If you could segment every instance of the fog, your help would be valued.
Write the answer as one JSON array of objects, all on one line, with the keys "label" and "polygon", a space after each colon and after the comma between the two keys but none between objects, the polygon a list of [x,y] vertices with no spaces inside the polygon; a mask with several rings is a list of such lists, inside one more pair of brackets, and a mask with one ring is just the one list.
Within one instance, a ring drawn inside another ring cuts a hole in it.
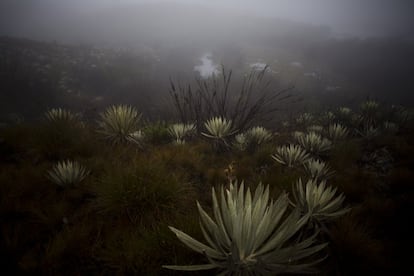
[{"label": "fog", "polygon": [[31,37],[86,40],[92,33],[84,34],[88,31],[98,32],[92,37],[110,36],[112,32],[120,31],[125,34],[129,31],[145,32],[158,31],[164,28],[168,28],[168,34],[173,36],[175,32],[181,33],[183,26],[186,31],[203,30],[220,26],[226,28],[232,22],[231,18],[237,15],[247,17],[276,18],[320,26],[328,26],[336,35],[373,36],[395,35],[413,37],[414,18],[412,16],[414,9],[413,1],[407,0],[311,0],[160,0],[58,0],[33,0],[17,1],[3,0],[0,5],[0,33],[5,34]]},{"label": "fog", "polygon": [[[141,91],[139,102],[144,98],[160,99],[159,95],[167,94],[170,77],[188,82],[196,77],[208,78],[220,71],[220,65],[233,70],[235,78],[242,76],[248,71],[267,67],[268,73],[279,88],[294,86],[296,91],[302,95],[314,97],[313,102],[345,101],[349,103],[368,97],[385,99],[393,97],[395,102],[414,103],[413,86],[410,70],[414,57],[413,49],[414,33],[413,1],[396,0],[185,0],[4,0],[0,2],[0,37],[23,38],[46,44],[34,45],[29,43],[20,49],[21,42],[4,41],[5,50],[0,55],[12,50],[32,53],[35,61],[40,55],[42,59],[51,57],[50,50],[38,50],[53,45],[84,46],[116,52],[98,52],[71,49],[78,54],[68,55],[68,49],[62,51],[64,56],[55,55],[52,60],[79,60],[76,66],[54,75],[64,74],[65,78],[74,79],[82,77],[78,67],[81,62],[88,63],[89,68],[104,69],[98,64],[116,66],[117,77],[108,73],[94,72],[95,80],[85,78],[85,82],[67,90],[75,94],[108,99],[129,101],[137,89]],[[8,78],[8,65],[4,66],[4,78]],[[98,56],[106,56],[108,60],[94,60]],[[118,93],[107,92],[110,88]],[[16,88],[11,84],[10,92]],[[13,54],[16,58],[21,52]]]}]

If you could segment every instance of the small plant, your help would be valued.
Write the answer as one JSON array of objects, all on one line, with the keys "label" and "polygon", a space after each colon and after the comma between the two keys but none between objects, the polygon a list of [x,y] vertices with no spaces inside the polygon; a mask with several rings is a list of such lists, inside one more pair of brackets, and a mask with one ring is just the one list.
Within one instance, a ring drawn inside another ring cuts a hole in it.
[{"label": "small plant", "polygon": [[171,140],[171,136],[168,129],[170,127],[168,123],[162,120],[157,120],[155,121],[149,121],[145,122],[145,126],[142,129],[144,137],[145,142],[154,145],[168,144]]},{"label": "small plant", "polygon": [[361,104],[360,108],[362,113],[374,113],[378,110],[379,106],[378,102],[377,102],[373,100],[369,100]]},{"label": "small plant", "polygon": [[332,140],[334,142],[345,139],[348,134],[348,129],[340,124],[330,124],[328,128],[328,138]]},{"label": "small plant", "polygon": [[134,132],[129,134],[126,138],[129,142],[134,143],[140,146],[142,146],[144,142],[145,136],[143,132],[144,131],[138,130]]},{"label": "small plant", "polygon": [[272,158],[277,162],[283,165],[285,165],[289,167],[293,167],[299,164],[303,164],[309,157],[309,154],[303,149],[300,146],[291,144],[289,145],[281,146],[276,149],[276,153],[272,155]]},{"label": "small plant", "polygon": [[298,138],[305,135],[305,133],[300,131],[296,131],[292,132],[292,137],[296,140],[300,139]]},{"label": "small plant", "polygon": [[361,112],[361,119],[364,125],[375,125],[378,115],[379,110],[379,106],[378,102],[371,100],[369,100],[361,104],[360,108]]},{"label": "small plant", "polygon": [[306,161],[304,164],[305,171],[309,177],[309,178],[314,179],[325,180],[329,178],[333,175],[333,171],[331,171],[330,167],[323,161],[315,159],[311,159]]},{"label": "small plant", "polygon": [[300,125],[306,125],[310,124],[313,120],[314,118],[312,114],[308,113],[304,113],[300,115],[296,118],[296,123]]},{"label": "small plant", "polygon": [[272,139],[272,133],[270,132],[266,129],[262,127],[258,126],[257,127],[253,127],[248,130],[247,130],[246,134],[250,143],[252,143],[256,145],[259,145],[269,141]]},{"label": "small plant", "polygon": [[62,187],[66,187],[74,185],[80,183],[90,172],[77,162],[75,161],[65,160],[67,161],[62,161],[57,163],[52,169],[47,172],[47,177],[53,182],[58,185]]},{"label": "small plant", "polygon": [[392,106],[392,117],[395,122],[399,125],[406,125],[406,123],[413,119],[414,115],[412,110],[407,109],[401,106]]},{"label": "small plant", "polygon": [[345,198],[343,194],[337,195],[336,193],[337,189],[326,185],[326,181],[321,181],[319,184],[317,180],[313,179],[308,180],[304,186],[301,181],[303,180],[299,179],[293,189],[293,193],[294,201],[292,205],[300,210],[303,215],[309,215],[311,225],[318,226],[322,225],[327,221],[334,219],[346,213],[351,209],[347,208],[343,208],[343,204]]},{"label": "small plant", "polygon": [[248,145],[248,138],[247,138],[245,133],[240,133],[235,136],[235,140],[233,144],[236,149],[243,151],[247,149]]},{"label": "small plant", "polygon": [[213,117],[204,124],[205,128],[207,129],[208,133],[201,133],[205,136],[209,138],[216,139],[224,139],[229,136],[235,133],[232,129],[232,123],[231,121],[221,117]]},{"label": "small plant", "polygon": [[75,121],[78,117],[78,115],[73,113],[69,110],[68,110],[61,108],[54,108],[45,112],[45,116],[48,121],[54,123],[62,122],[66,122]]},{"label": "small plant", "polygon": [[370,126],[366,126],[361,130],[356,130],[357,134],[358,134],[362,137],[369,140],[374,138],[378,136],[380,133],[379,129],[373,126],[374,125],[368,125]]},{"label": "small plant", "polygon": [[179,240],[193,250],[207,257],[210,264],[182,266],[168,265],[164,267],[169,269],[191,271],[217,269],[221,270],[221,275],[264,275],[284,273],[302,273],[311,271],[315,263],[322,259],[303,263],[303,260],[313,256],[324,248],[327,244],[316,244],[315,235],[300,240],[293,238],[308,221],[308,216],[301,217],[296,210],[287,215],[289,200],[284,192],[275,202],[269,199],[269,187],[264,188],[260,183],[252,196],[249,188],[244,193],[244,184],[230,183],[229,189],[221,188],[219,201],[213,187],[212,192],[213,210],[215,221],[205,212],[197,201],[197,205],[201,219],[200,225],[207,244],[201,243],[183,232],[173,227],[169,227]]},{"label": "small plant", "polygon": [[346,117],[350,117],[352,113],[352,110],[350,108],[346,107],[339,107],[338,110],[338,116],[339,114],[342,118]]},{"label": "small plant", "polygon": [[398,132],[399,128],[397,124],[389,121],[385,121],[383,124],[383,129],[385,132],[394,134]]},{"label": "small plant", "polygon": [[101,118],[99,132],[104,135],[107,140],[114,144],[119,144],[128,142],[134,140],[134,136],[138,130],[138,124],[140,121],[141,116],[135,108],[127,105],[114,105],[107,108],[105,112],[100,114]]},{"label": "small plant", "polygon": [[350,125],[352,122],[352,118],[356,115],[350,108],[346,107],[339,107],[336,113],[337,120],[335,120],[341,123],[341,124]]},{"label": "small plant", "polygon": [[320,125],[312,125],[308,127],[307,130],[307,131],[312,132],[321,133],[323,131],[323,127]]},{"label": "small plant", "polygon": [[168,130],[170,136],[174,138],[176,144],[184,144],[185,142],[185,138],[192,134],[195,130],[195,125],[193,124],[187,124],[177,123],[179,124],[174,124],[169,127]]},{"label": "small plant", "polygon": [[272,133],[270,132],[266,129],[262,127],[253,127],[248,130],[244,133],[239,134],[235,136],[235,140],[234,144],[237,149],[244,150],[248,149],[252,151],[256,150],[258,146],[265,143],[270,141],[272,138]]},{"label": "small plant", "polygon": [[321,117],[322,123],[323,121],[325,125],[329,125],[330,124],[334,121],[336,117],[334,113],[331,111],[326,111],[328,112],[323,113]]},{"label": "small plant", "polygon": [[304,149],[313,154],[319,155],[327,151],[331,148],[332,144],[329,140],[314,132],[311,132],[307,134],[302,136],[298,137],[297,141]]},{"label": "small plant", "polygon": [[217,151],[221,151],[229,146],[226,138],[232,135],[236,132],[232,128],[232,121],[221,117],[214,117],[204,123],[205,128],[207,129],[208,133],[206,133],[202,132],[201,134],[206,137],[209,138],[214,139],[214,145]]}]

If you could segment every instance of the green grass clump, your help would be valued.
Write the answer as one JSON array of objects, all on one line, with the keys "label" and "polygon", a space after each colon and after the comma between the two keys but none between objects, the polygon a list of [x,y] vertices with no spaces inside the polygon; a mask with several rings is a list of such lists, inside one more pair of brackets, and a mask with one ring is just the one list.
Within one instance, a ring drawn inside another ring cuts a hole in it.
[{"label": "green grass clump", "polygon": [[165,166],[156,162],[149,162],[145,159],[137,159],[131,164],[125,166],[121,165],[104,174],[101,179],[97,180],[92,186],[92,192],[96,197],[93,202],[97,212],[109,217],[125,219],[131,223],[135,224],[146,223],[154,223],[167,216],[182,211],[186,203],[191,196],[191,192],[189,186],[173,172],[167,170]]}]

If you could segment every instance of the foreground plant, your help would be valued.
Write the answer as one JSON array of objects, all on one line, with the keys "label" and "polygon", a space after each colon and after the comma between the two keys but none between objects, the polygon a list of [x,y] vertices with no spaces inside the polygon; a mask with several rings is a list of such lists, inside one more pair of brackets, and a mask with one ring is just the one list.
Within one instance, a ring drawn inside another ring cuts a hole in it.
[{"label": "foreground plant", "polygon": [[91,171],[88,170],[79,163],[75,161],[65,160],[67,161],[62,161],[57,163],[52,169],[47,172],[47,177],[53,182],[58,185],[62,187],[66,187],[80,183]]},{"label": "foreground plant", "polygon": [[293,167],[299,164],[302,164],[310,157],[308,152],[297,145],[290,144],[288,145],[281,146],[277,148],[276,149],[276,153],[272,155],[272,158],[277,162],[281,164],[289,167]]},{"label": "foreground plant", "polygon": [[112,105],[105,110],[105,112],[100,114],[101,119],[99,132],[104,135],[107,140],[114,144],[119,144],[135,140],[138,129],[138,125],[140,121],[141,116],[135,108],[127,105]]},{"label": "foreground plant", "polygon": [[343,208],[343,204],[345,197],[343,194],[337,195],[337,189],[326,185],[326,181],[322,181],[318,183],[318,180],[312,179],[308,180],[304,186],[301,181],[303,180],[299,179],[293,189],[293,193],[294,201],[292,205],[300,210],[303,216],[309,216],[311,225],[319,226],[330,220],[334,219],[346,213],[351,209],[347,208]]},{"label": "foreground plant", "polygon": [[214,220],[205,212],[197,201],[197,204],[201,219],[200,225],[207,244],[201,243],[183,232],[173,227],[169,227],[184,244],[195,251],[207,257],[210,264],[182,266],[168,265],[163,267],[170,269],[191,271],[215,269],[221,270],[221,275],[264,275],[284,273],[303,273],[312,271],[314,264],[322,260],[318,259],[308,262],[304,262],[322,250],[327,244],[316,244],[315,235],[300,240],[293,238],[308,221],[308,215],[302,216],[295,210],[289,214],[287,212],[289,204],[287,194],[283,193],[276,201],[269,200],[269,187],[264,188],[260,183],[252,196],[249,187],[245,194],[243,182],[240,186],[230,183],[229,189],[221,188],[219,201],[213,187],[212,196]]}]

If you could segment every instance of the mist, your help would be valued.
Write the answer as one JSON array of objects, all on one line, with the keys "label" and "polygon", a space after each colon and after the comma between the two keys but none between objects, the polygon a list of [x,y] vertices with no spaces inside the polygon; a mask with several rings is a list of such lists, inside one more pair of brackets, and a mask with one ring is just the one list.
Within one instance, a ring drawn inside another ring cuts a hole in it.
[{"label": "mist", "polygon": [[[314,98],[313,102],[355,102],[359,99],[370,97],[387,98],[392,97],[397,102],[413,102],[412,89],[409,70],[413,54],[414,20],[411,15],[414,6],[411,1],[359,0],[253,0],[101,0],[37,0],[15,1],[6,0],[0,3],[0,36],[75,47],[81,46],[118,51],[114,56],[128,56],[116,62],[117,66],[125,67],[124,61],[129,59],[131,69],[123,74],[131,75],[129,88],[113,86],[119,91],[115,94],[99,91],[94,88],[76,92],[82,95],[88,94],[98,98],[104,94],[127,101],[138,97],[131,87],[142,88],[148,96],[138,93],[142,98],[166,98],[170,77],[189,83],[195,77],[207,78],[219,72],[220,64],[234,71],[237,78],[253,68],[268,65],[273,81],[280,88],[294,86],[296,91],[304,96]],[[133,72],[146,72],[138,77]],[[71,71],[76,73],[78,69],[72,67]],[[123,94],[119,90],[129,90]],[[397,90],[397,94],[389,92]]]},{"label": "mist", "polygon": [[[341,35],[365,37],[370,36],[401,36],[414,37],[413,25],[414,20],[411,15],[414,8],[412,1],[400,0],[393,1],[383,0],[368,0],[364,1],[352,0],[347,1],[335,0],[292,0],[214,0],[210,1],[202,0],[160,0],[156,1],[140,0],[102,0],[70,1],[60,0],[56,1],[44,0],[12,1],[6,0],[1,3],[0,33],[4,34],[49,39],[63,39],[71,41],[85,41],[91,35],[91,31],[95,32],[90,39],[105,38],[110,40],[120,38],[113,33],[119,31],[126,36],[142,32],[157,32],[161,29],[171,35],[185,31],[194,31],[198,29],[214,31],[219,26],[230,31],[234,22],[231,18],[239,16],[254,18],[275,18],[330,28],[334,34]],[[236,24],[240,30],[244,27]],[[167,34],[160,32],[160,37]],[[276,27],[278,22],[272,22]]]}]

